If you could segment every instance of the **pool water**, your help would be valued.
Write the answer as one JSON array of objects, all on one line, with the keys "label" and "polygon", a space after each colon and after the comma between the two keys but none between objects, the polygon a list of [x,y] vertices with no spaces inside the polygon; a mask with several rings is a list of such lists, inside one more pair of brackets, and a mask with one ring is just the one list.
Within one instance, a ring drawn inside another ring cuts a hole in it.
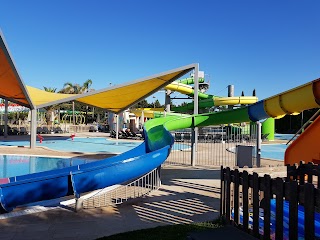
[{"label": "pool water", "polygon": [[264,158],[272,159],[277,160],[283,161],[284,159],[284,155],[285,151],[288,146],[289,145],[283,144],[264,144],[266,145],[262,145],[261,150],[261,157]]},{"label": "pool water", "polygon": [[[40,146],[49,148],[53,150],[68,152],[73,152],[96,153],[108,153],[119,154],[130,150],[136,147],[142,143],[139,141],[121,141],[109,140],[105,138],[97,138],[91,137],[89,138],[74,138],[74,141],[70,138],[58,139],[52,139],[48,140],[44,139],[42,143],[36,142],[36,146]],[[1,141],[0,146],[25,146],[29,147],[31,142],[27,141]],[[178,150],[182,148],[190,148],[186,145],[173,144],[173,150]]]},{"label": "pool water", "polygon": [[[49,148],[53,150],[69,152],[76,152],[99,153],[112,153],[119,154],[128,151],[133,148],[137,147],[142,142],[135,141],[137,142],[129,141],[119,141],[109,140],[105,138],[74,138],[73,141],[70,137],[65,139],[52,139],[46,140],[45,138],[41,144],[38,140],[35,145]],[[7,146],[28,146],[30,145],[29,141],[1,141],[0,145]]]},{"label": "pool water", "polygon": [[[292,139],[295,135],[296,134],[275,134],[274,137],[275,135],[275,140],[286,140],[288,141]],[[294,138],[295,139],[296,139],[298,135]]]},{"label": "pool water", "polygon": [[97,160],[92,160],[77,158],[65,158],[47,157],[31,156],[9,155],[0,155],[0,179],[5,178],[23,175],[33,173],[41,172],[50,170],[59,169],[71,166],[74,166],[91,162]]},{"label": "pool water", "polygon": [[[262,145],[261,152],[261,157],[271,159],[283,161],[284,159],[284,155],[286,150],[289,145],[286,145],[286,143],[287,142],[293,138],[296,135],[292,134],[275,134],[275,140],[283,140],[287,141],[285,143],[279,144],[266,144]],[[294,139],[295,139],[298,137],[296,136]]]}]

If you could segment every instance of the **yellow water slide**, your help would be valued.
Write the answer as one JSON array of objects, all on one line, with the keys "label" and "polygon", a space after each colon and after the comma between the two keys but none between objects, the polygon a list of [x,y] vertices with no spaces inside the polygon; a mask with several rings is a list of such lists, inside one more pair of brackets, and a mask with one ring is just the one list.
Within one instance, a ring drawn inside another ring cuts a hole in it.
[{"label": "yellow water slide", "polygon": [[[206,94],[199,92],[198,94],[199,100],[200,98],[199,104],[199,108],[203,108],[208,107],[226,105],[227,105],[250,104],[252,104],[258,101],[258,98],[255,96],[249,96],[227,97],[220,97]],[[189,96],[193,96],[194,94],[194,90],[191,86],[178,82],[173,82],[165,87],[165,89],[173,91],[176,91]],[[189,104],[187,105],[182,107],[176,108],[176,110],[180,109],[181,110],[189,110],[193,108],[193,104]]]}]

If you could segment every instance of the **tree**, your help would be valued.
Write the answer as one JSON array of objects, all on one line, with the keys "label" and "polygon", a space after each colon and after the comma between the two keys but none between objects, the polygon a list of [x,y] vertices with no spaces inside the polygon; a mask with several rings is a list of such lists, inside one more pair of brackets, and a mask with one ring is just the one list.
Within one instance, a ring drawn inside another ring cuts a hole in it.
[{"label": "tree", "polygon": [[162,106],[157,98],[154,103],[154,107],[157,108],[161,108]]},{"label": "tree", "polygon": [[[66,82],[63,87],[63,89],[59,92],[63,93],[74,94],[79,94],[84,93],[89,91],[92,84],[92,80],[90,79],[89,79],[82,84],[83,85],[78,84],[74,84],[70,82]],[[85,106],[86,111],[85,122],[87,125],[87,118],[88,106]],[[82,109],[84,105],[81,103],[79,103],[77,107],[78,108]],[[74,100],[72,103],[72,106],[74,106]],[[74,107],[72,107],[72,110],[74,110]]]},{"label": "tree", "polygon": [[46,92],[48,92],[55,93],[57,89],[58,88],[45,87],[46,86],[43,87]]},{"label": "tree", "polygon": [[150,105],[149,104],[145,98],[144,100],[142,100],[133,106],[131,107],[134,108],[146,108]]},{"label": "tree", "polygon": [[92,84],[92,80],[90,79],[89,79],[82,84],[83,85],[75,84],[74,84],[70,82],[66,82],[63,87],[63,89],[59,92],[63,93],[72,94],[80,94],[86,92],[88,92]]}]

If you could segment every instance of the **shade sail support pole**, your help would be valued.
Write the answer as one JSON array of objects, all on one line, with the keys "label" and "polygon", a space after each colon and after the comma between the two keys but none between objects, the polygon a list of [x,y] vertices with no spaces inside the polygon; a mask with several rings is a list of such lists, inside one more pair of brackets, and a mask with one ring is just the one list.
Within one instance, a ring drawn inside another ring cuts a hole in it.
[{"label": "shade sail support pole", "polygon": [[5,106],[4,121],[4,138],[7,138],[8,136],[8,101],[9,100],[5,99]]},{"label": "shade sail support pole", "polygon": [[37,109],[35,108],[33,109],[31,109],[31,114],[30,131],[30,148],[33,149],[36,147],[36,135],[37,131],[36,133],[37,121]]},{"label": "shade sail support pole", "polygon": [[[198,127],[195,126],[195,118],[193,117],[192,131],[191,148],[191,165],[194,166],[196,165],[196,157],[198,137]],[[195,64],[194,71],[194,115],[197,115],[198,113],[198,106],[199,102],[198,99],[199,81],[199,77],[198,79],[199,73],[199,64]]]}]

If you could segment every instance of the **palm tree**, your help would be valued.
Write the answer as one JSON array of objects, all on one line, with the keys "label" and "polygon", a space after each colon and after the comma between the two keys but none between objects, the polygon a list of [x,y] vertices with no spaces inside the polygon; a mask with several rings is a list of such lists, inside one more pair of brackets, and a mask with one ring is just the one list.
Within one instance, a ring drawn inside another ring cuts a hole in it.
[{"label": "palm tree", "polygon": [[75,94],[79,94],[90,91],[89,90],[91,85],[92,85],[92,81],[93,80],[89,79],[88,80],[84,82],[82,86],[81,86],[78,84],[74,84],[70,82],[66,82],[64,85],[63,89],[60,92],[62,93]]},{"label": "palm tree", "polygon": [[[92,85],[92,81],[93,80],[89,79],[88,80],[84,82],[82,86],[81,86],[78,84],[74,84],[70,82],[66,82],[64,85],[63,89],[60,92],[62,93],[75,94],[79,94],[90,91],[89,90],[91,85]],[[74,101],[72,101],[73,111],[73,124],[75,124],[74,111]],[[87,110],[86,111],[86,125],[87,123]],[[88,106],[86,106],[86,110],[87,108],[88,110]]]},{"label": "palm tree", "polygon": [[43,87],[46,92],[48,92],[55,93],[57,89],[58,88],[45,87],[46,86]]},{"label": "palm tree", "polygon": [[89,91],[92,84],[92,80],[90,79],[89,79],[83,83],[82,88],[81,87],[82,92],[88,92]]}]

